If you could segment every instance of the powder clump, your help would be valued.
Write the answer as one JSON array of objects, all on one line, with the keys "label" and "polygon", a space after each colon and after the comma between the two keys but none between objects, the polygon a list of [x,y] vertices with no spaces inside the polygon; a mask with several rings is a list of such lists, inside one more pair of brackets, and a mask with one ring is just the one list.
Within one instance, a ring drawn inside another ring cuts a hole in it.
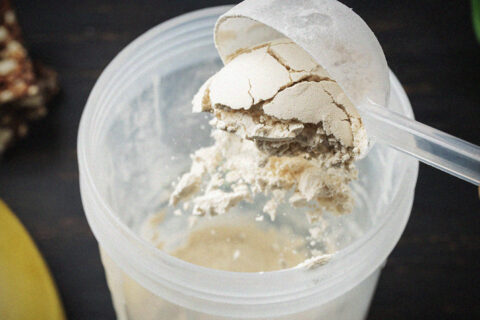
[{"label": "powder clump", "polygon": [[175,205],[182,201],[192,203],[192,214],[197,215],[212,215],[223,214],[242,201],[252,202],[259,193],[269,197],[262,210],[273,220],[279,206],[285,202],[294,207],[307,207],[318,215],[325,210],[337,213],[346,213],[352,211],[353,203],[349,183],[358,176],[353,162],[366,154],[368,142],[366,133],[358,113],[337,83],[301,48],[290,40],[283,38],[237,52],[225,66],[202,85],[192,102],[194,112],[208,112],[214,114],[211,121],[214,144],[196,151],[192,156],[192,168],[180,178],[170,198],[170,204]]}]

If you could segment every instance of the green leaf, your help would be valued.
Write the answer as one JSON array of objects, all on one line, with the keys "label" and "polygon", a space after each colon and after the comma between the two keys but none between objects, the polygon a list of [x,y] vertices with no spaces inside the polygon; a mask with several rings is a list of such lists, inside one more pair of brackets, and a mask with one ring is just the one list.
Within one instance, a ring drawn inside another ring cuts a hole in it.
[{"label": "green leaf", "polygon": [[472,13],[473,25],[475,33],[476,33],[477,40],[480,44],[480,0],[471,0],[472,6]]}]

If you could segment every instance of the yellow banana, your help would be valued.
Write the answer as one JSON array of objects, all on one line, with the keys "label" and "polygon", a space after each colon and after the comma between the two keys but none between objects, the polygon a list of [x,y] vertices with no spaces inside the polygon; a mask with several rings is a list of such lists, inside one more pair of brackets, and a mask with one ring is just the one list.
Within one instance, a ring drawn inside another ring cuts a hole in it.
[{"label": "yellow banana", "polygon": [[5,320],[59,320],[66,318],[53,280],[46,264],[31,237],[21,223],[4,202],[0,200],[0,319]]}]

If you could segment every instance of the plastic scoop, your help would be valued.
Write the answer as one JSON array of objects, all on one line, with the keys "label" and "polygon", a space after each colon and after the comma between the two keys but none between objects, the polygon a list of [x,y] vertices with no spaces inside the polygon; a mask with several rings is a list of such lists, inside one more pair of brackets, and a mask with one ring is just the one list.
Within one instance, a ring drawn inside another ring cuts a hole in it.
[{"label": "plastic scoop", "polygon": [[474,145],[423,124],[390,111],[387,104],[389,92],[389,69],[382,49],[375,36],[366,23],[349,8],[335,0],[261,0],[245,0],[220,17],[215,28],[215,41],[219,54],[224,62],[229,62],[233,54],[239,50],[282,37],[288,37],[309,53],[336,81],[361,114],[370,139],[386,143],[396,149],[415,157],[423,162],[474,184],[480,185],[480,147]]},{"label": "plastic scoop", "polygon": [[448,134],[409,118],[391,111],[385,107],[375,106],[371,104],[357,106],[367,130],[369,136],[377,140],[388,144],[394,148],[408,154],[429,165],[476,185],[480,185],[480,147]]}]

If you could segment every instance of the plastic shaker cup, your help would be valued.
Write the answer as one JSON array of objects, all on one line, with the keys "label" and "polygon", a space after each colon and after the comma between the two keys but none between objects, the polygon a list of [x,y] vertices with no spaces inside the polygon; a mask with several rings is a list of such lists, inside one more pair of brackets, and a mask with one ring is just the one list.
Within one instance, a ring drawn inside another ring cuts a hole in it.
[{"label": "plastic shaker cup", "polygon": [[[170,256],[139,236],[141,225],[147,216],[167,206],[171,185],[190,165],[189,154],[199,148],[210,144],[208,120],[204,115],[192,114],[190,100],[202,82],[221,68],[222,64],[214,45],[212,32],[217,18],[232,7],[224,6],[195,11],[167,21],[145,33],[125,48],[109,65],[99,78],[91,93],[82,117],[78,140],[78,152],[82,201],[89,224],[99,244],[108,283],[118,319],[197,319],[323,319],[352,320],[365,318],[382,266],[404,230],[411,210],[418,169],[418,161],[378,143],[358,164],[359,180],[353,183],[356,205],[353,213],[329,218],[332,226],[331,230],[339,249],[328,263],[316,269],[295,268],[261,273],[243,273],[214,270],[194,265]],[[409,117],[414,117],[407,96],[393,73],[389,72],[390,93],[387,107]],[[174,239],[176,234],[188,233],[186,218],[168,216],[163,223]],[[292,209],[289,219],[305,219],[304,215]],[[271,225],[278,228],[292,222],[286,218]]]}]

